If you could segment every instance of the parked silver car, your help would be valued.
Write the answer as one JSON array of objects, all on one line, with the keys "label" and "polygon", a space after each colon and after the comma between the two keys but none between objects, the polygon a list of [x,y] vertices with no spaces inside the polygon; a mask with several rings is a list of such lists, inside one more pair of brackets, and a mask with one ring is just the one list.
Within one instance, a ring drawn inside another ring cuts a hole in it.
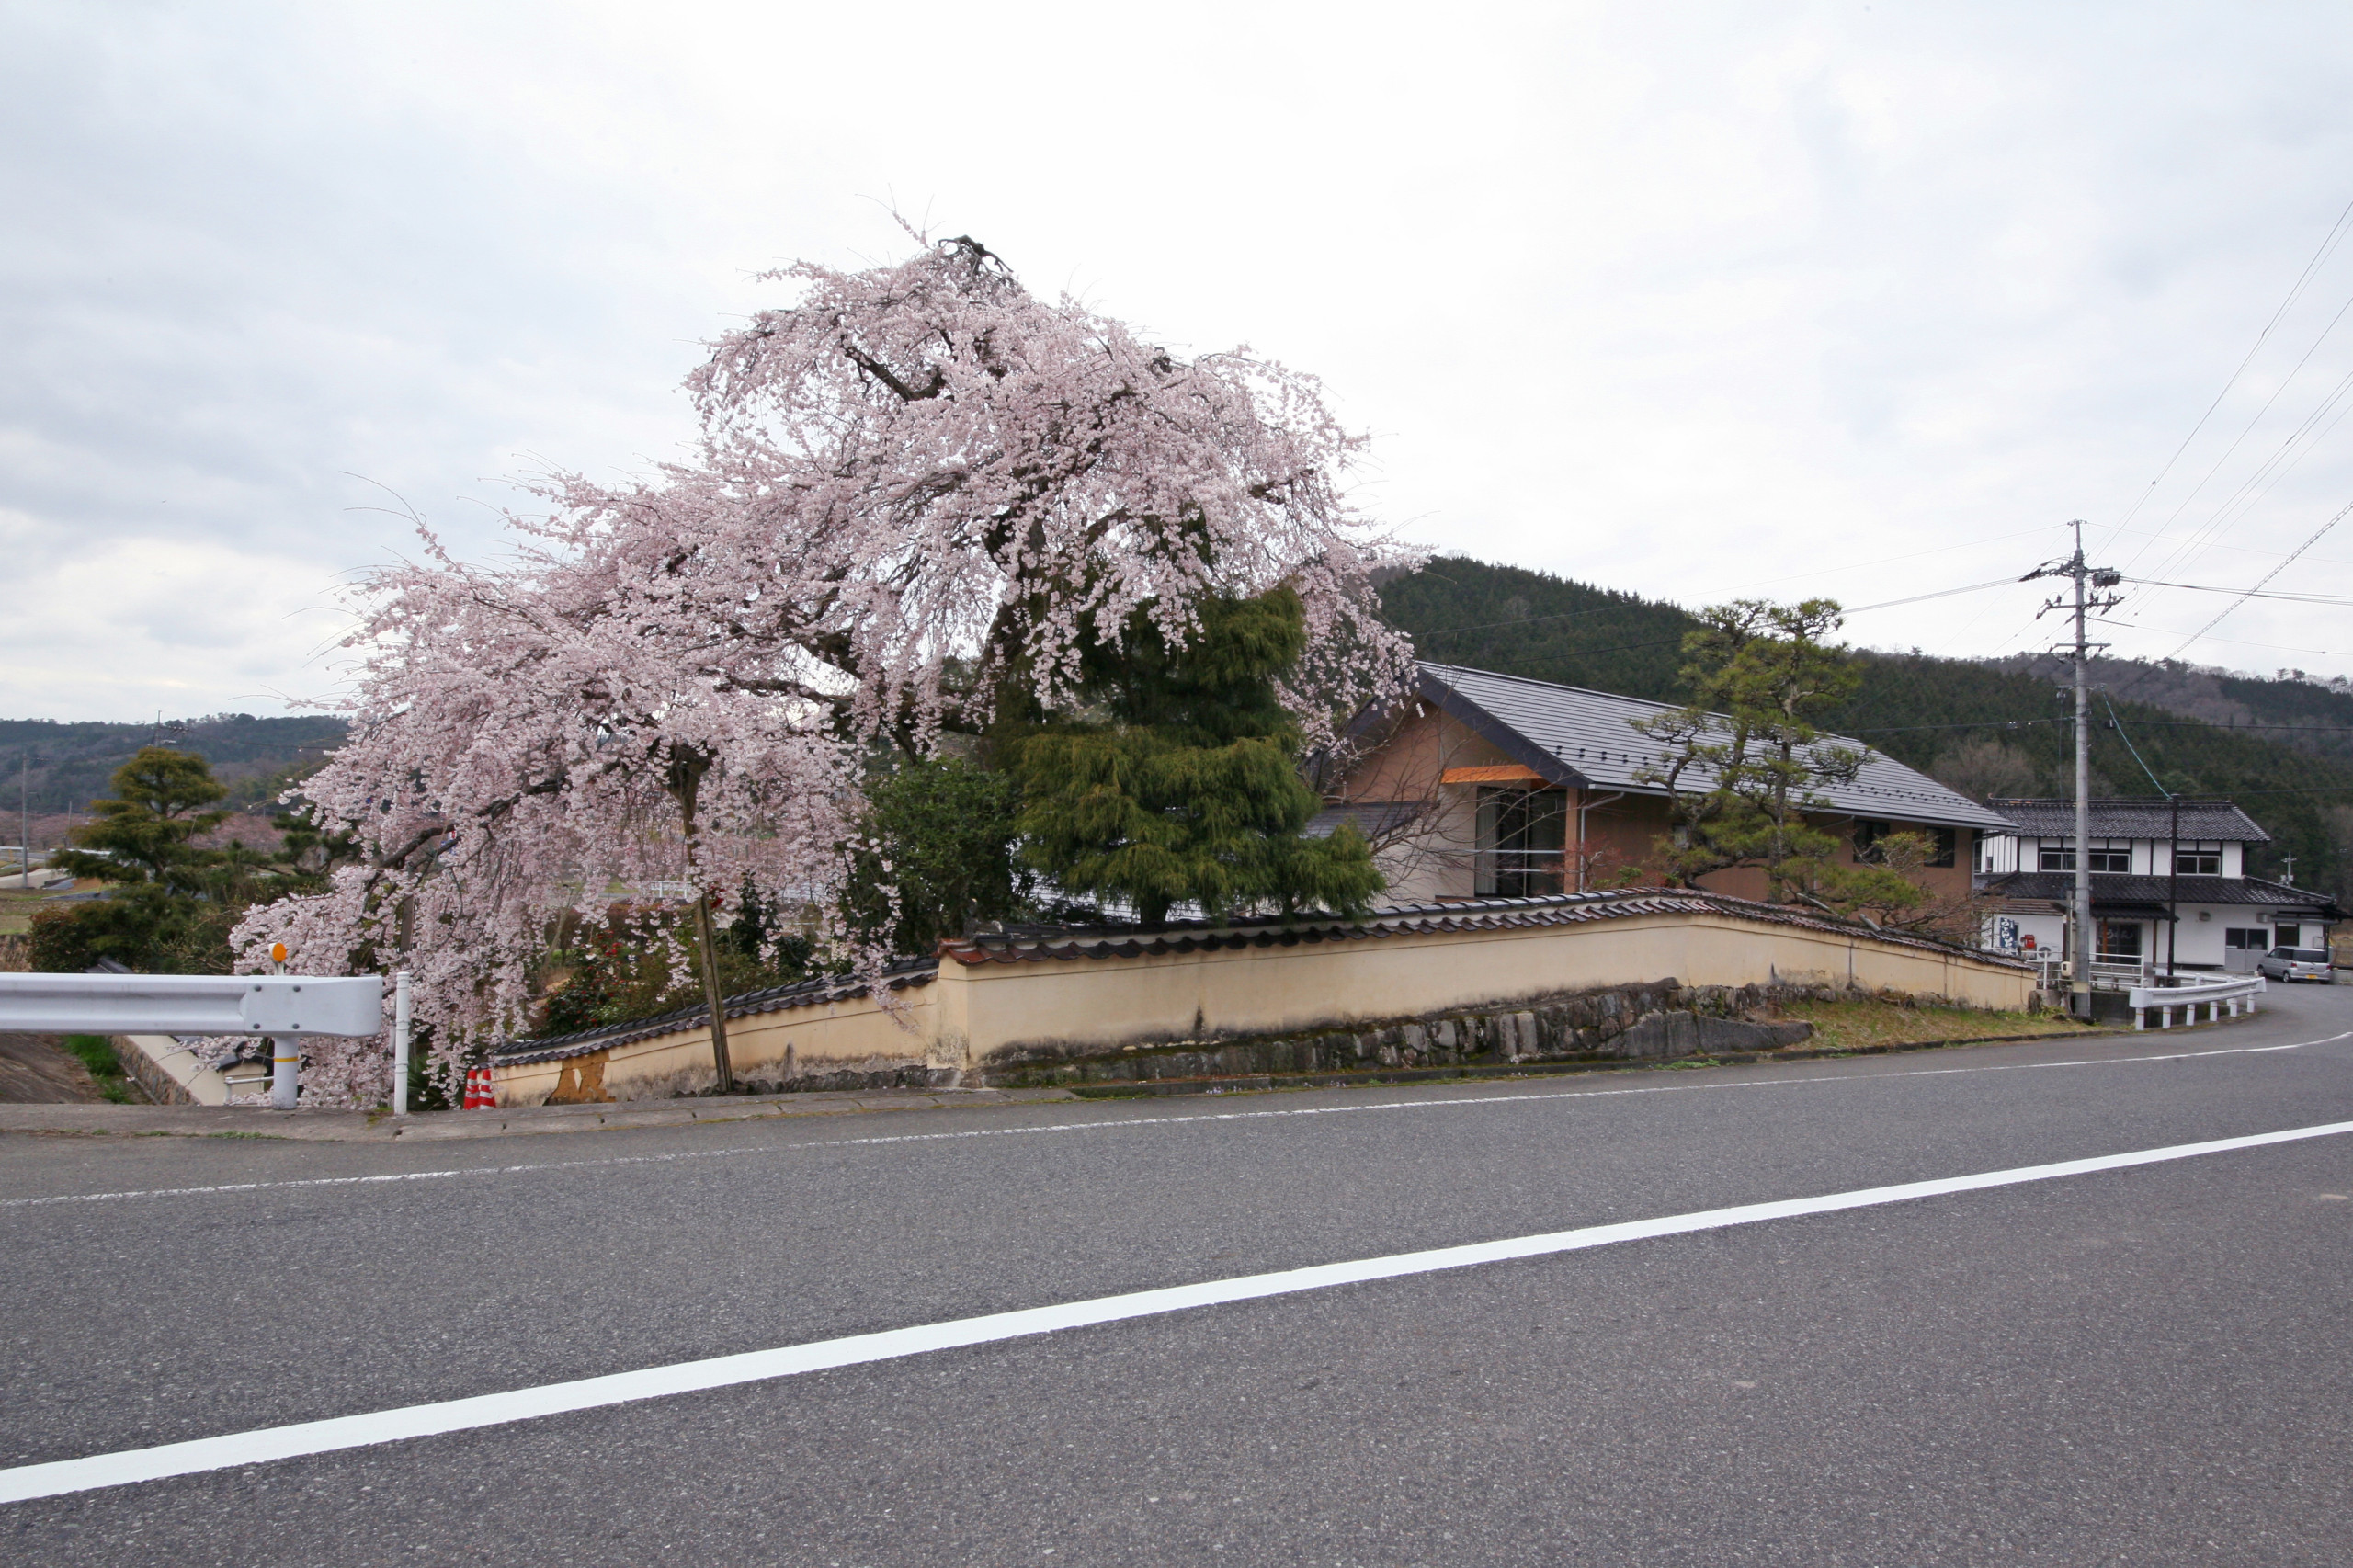
[{"label": "parked silver car", "polygon": [[2287,982],[2308,980],[2327,983],[2332,981],[2331,954],[2325,949],[2279,947],[2272,949],[2257,961],[2256,969],[2265,978]]}]

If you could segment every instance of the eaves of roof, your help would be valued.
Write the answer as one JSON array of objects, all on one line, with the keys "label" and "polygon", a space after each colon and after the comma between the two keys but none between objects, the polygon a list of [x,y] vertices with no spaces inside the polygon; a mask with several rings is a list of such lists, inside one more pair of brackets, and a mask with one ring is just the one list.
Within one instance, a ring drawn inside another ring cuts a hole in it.
[{"label": "eaves of roof", "polygon": [[[2326,894],[2257,879],[2184,876],[2176,882],[2167,877],[2095,873],[2090,880],[2095,912],[2125,906],[2165,905],[2170,895],[2181,905],[2238,905],[2315,911],[2314,918],[2339,919],[2335,902]],[[1979,891],[1994,897],[2063,903],[2072,897],[2073,877],[2069,872],[2026,871],[1980,876],[1975,881]]]},{"label": "eaves of roof", "polygon": [[1592,779],[1449,683],[1425,665],[1419,673],[1419,693],[1513,760],[1532,769],[1552,785],[1585,788]]}]

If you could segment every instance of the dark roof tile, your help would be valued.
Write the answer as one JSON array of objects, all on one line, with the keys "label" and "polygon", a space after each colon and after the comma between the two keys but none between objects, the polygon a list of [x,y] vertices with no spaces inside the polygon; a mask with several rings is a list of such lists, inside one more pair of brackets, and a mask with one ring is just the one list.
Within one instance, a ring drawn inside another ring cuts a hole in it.
[{"label": "dark roof tile", "polygon": [[[1659,763],[1657,745],[1630,725],[1631,721],[1675,710],[1672,705],[1470,668],[1425,663],[1421,666],[1421,692],[1518,760],[1559,783],[1663,795],[1665,789],[1638,776]],[[1863,750],[1867,756],[1854,783],[1821,786],[1816,791],[1836,811],[1857,817],[2010,831],[2007,818],[1848,737],[1824,734],[1821,744]]]},{"label": "dark roof tile", "polygon": [[[2256,879],[2192,876],[2179,877],[2177,902],[2182,904],[2219,904],[2303,909],[2316,912],[2315,918],[2337,919],[2336,906],[2327,894]],[[2072,897],[2073,873],[2035,871],[1979,876],[1976,880],[1979,891],[1994,897],[2063,903]],[[2095,873],[2091,880],[2095,910],[2126,904],[2165,906],[2172,880],[2165,877]]]},{"label": "dark roof tile", "polygon": [[[2097,799],[2088,802],[2092,837],[2167,840],[2174,831],[2171,804],[2161,799]],[[2180,803],[2180,838],[2191,842],[2266,843],[2270,836],[2229,800],[2183,800]],[[2074,806],[2071,800],[2027,799],[1995,799],[1988,804],[2016,825],[2016,833],[2024,837],[2070,837],[2075,831]]]}]

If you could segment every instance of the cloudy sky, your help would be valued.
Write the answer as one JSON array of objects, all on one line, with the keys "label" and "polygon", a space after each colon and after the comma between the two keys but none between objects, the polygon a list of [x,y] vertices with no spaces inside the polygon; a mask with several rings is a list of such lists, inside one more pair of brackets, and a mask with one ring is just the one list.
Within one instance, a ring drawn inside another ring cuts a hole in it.
[{"label": "cloudy sky", "polygon": [[[2353,294],[2353,124],[2343,112],[2353,32],[2341,6],[1972,5],[996,6],[42,5],[0,3],[0,715],[123,719],[247,710],[333,693],[337,585],[408,545],[412,507],[469,553],[493,553],[511,480],[555,465],[616,477],[675,452],[689,428],[676,384],[709,336],[778,294],[753,275],[797,256],[850,265],[904,248],[890,212],[989,243],[1043,293],[1068,291],[1191,350],[1243,343],[1324,378],[1347,418],[1377,437],[1362,499],[1414,541],[1696,605],[1737,594],[1829,594],[1859,608],[2012,576],[2064,550],[2066,519],[2090,518],[2097,558],[2167,583],[2250,587],[2353,498],[2353,322],[2326,334]],[[1859,612],[1857,641],[1967,655],[2041,646],[2035,584]],[[2242,605],[2183,656],[2243,668],[2353,673],[2344,608],[2268,598]],[[2232,602],[2213,593],[2142,587],[2110,631],[2121,653],[2169,654]],[[2279,574],[2270,592],[2353,594],[2353,517]]]}]

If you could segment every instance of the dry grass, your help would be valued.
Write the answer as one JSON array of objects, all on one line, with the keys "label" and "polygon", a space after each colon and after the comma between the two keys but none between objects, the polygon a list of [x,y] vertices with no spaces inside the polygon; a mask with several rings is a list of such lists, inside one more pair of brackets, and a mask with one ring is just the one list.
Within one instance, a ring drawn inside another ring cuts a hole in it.
[{"label": "dry grass", "polygon": [[85,878],[44,890],[0,889],[0,936],[25,935],[29,932],[31,916],[45,902],[69,892],[88,892],[101,890],[107,885],[97,879]]},{"label": "dry grass", "polygon": [[22,935],[29,932],[31,914],[40,906],[45,895],[38,892],[30,892],[15,890],[0,890],[0,935]]},{"label": "dry grass", "polygon": [[2063,1035],[2080,1032],[2086,1027],[2055,1013],[1995,1012],[1932,1006],[1904,1006],[1883,1001],[1795,1002],[1781,1010],[1790,1017],[1813,1023],[1816,1033],[1809,1047],[1833,1049],[2038,1035]]}]

